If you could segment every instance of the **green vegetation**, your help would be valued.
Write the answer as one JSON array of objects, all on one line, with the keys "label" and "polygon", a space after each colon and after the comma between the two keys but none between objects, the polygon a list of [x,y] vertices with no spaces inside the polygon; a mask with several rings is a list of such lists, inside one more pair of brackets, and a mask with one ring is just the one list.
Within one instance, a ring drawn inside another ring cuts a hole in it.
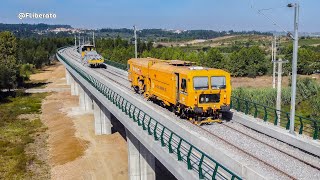
[{"label": "green vegetation", "polygon": [[1,66],[0,71],[0,89],[14,89],[23,86],[25,81],[27,81],[30,75],[36,71],[35,68],[40,68],[44,65],[50,65],[52,60],[54,59],[55,50],[60,47],[74,43],[73,40],[69,38],[43,38],[39,39],[33,38],[16,38],[11,32],[5,31],[0,33],[0,62]]},{"label": "green vegetation", "polygon": [[[205,50],[184,50],[178,47],[158,47],[154,48],[151,42],[144,43],[138,40],[138,51],[141,57],[151,57],[168,60],[175,59],[187,60],[195,62],[200,65],[209,67],[220,68],[224,69],[230,72],[235,76],[248,76],[253,77],[266,74],[269,64],[265,56],[265,52],[256,46],[248,47],[249,48],[244,47],[240,48],[240,51],[235,51],[229,54],[222,53],[219,49],[215,48],[209,48]],[[97,41],[97,49],[106,59],[118,62],[126,65],[127,60],[134,57],[134,45],[118,37],[117,39],[103,39]]]},{"label": "green vegetation", "polygon": [[[315,71],[320,70],[320,53],[312,49],[314,48],[310,48],[305,46],[298,49],[298,63],[297,68],[298,74],[304,74],[306,75],[313,74]],[[289,60],[293,59],[292,58],[292,52],[293,50],[292,45],[289,45],[289,46],[285,48],[283,53],[284,57],[284,59]],[[290,71],[291,73],[291,63],[286,63],[285,66],[284,70],[287,75]]]},{"label": "green vegetation", "polygon": [[[320,85],[314,80],[310,78],[299,78],[297,84],[297,107],[296,105],[297,113],[295,114],[302,116],[313,119],[319,119],[320,115]],[[262,88],[258,89],[250,88],[238,88],[233,90],[232,95],[239,98],[244,99],[275,108],[276,104],[276,90],[271,88]],[[282,88],[282,107],[283,111],[289,111],[291,99],[291,91],[290,87]]]},{"label": "green vegetation", "polygon": [[17,47],[16,39],[11,32],[4,32],[0,34],[0,62],[1,66],[0,73],[0,89],[4,89],[5,88],[10,89],[15,88],[15,83],[17,79],[17,70],[18,68],[15,55],[16,53],[16,45]]},{"label": "green vegetation", "polygon": [[[150,40],[151,39],[155,41],[164,42],[184,41],[188,40],[199,39],[210,39],[218,37],[220,37],[228,35],[245,35],[243,34],[250,35],[254,34],[263,35],[271,35],[271,33],[254,31],[244,31],[238,32],[230,30],[231,31],[224,31],[202,30],[188,30],[176,32],[175,30],[152,29],[144,29],[137,31],[137,35],[141,38],[146,40]],[[131,38],[133,34],[133,30],[131,29],[121,28],[123,29],[102,29],[98,30],[95,32],[98,36],[109,37],[115,37],[119,36],[127,38]]]},{"label": "green vegetation", "polygon": [[41,100],[48,94],[31,94],[17,93],[17,96],[14,98],[8,98],[4,100],[0,104],[0,115],[1,119],[0,124],[0,179],[32,179],[32,172],[27,171],[27,166],[33,163],[42,163],[37,160],[35,156],[31,156],[26,153],[25,149],[28,144],[34,142],[34,136],[36,132],[42,132],[46,130],[43,126],[39,118],[32,120],[26,119],[22,119],[18,118],[19,115],[28,114],[40,114],[41,110]]},{"label": "green vegetation", "polygon": [[0,32],[7,31],[13,32],[15,36],[19,38],[38,38],[42,36],[45,37],[70,37],[70,34],[66,32],[62,32],[56,33],[52,32],[48,32],[48,30],[51,30],[57,28],[71,28],[71,26],[69,25],[50,25],[41,23],[39,24],[6,24],[0,23]]},{"label": "green vegetation", "polygon": [[[290,110],[290,87],[282,89],[282,109],[280,117],[278,117],[277,112],[275,108],[276,104],[276,90],[271,88],[256,89],[250,88],[238,88],[232,91],[232,104],[233,108],[244,113],[253,115],[253,116],[275,124],[276,125],[279,121],[281,126],[288,129],[289,128]],[[297,101],[295,123],[295,131],[306,135],[311,136],[315,139],[319,139],[320,111],[320,85],[314,80],[310,78],[304,78],[298,79],[297,86]]]}]

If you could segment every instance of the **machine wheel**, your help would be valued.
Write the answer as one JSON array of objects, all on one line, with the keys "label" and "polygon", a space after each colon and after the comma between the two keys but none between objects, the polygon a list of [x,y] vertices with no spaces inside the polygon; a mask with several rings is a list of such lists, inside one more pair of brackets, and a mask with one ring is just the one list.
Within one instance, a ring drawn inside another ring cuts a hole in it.
[{"label": "machine wheel", "polygon": [[229,121],[232,120],[233,116],[233,113],[231,111],[228,111],[220,113],[222,114],[222,119],[225,120]]}]

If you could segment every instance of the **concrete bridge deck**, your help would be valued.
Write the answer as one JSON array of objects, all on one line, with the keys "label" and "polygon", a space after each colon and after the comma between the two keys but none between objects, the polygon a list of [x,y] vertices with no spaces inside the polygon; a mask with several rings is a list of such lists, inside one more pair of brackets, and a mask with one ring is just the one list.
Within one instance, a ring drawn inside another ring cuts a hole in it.
[{"label": "concrete bridge deck", "polygon": [[[240,119],[252,118],[239,113],[235,113],[235,120],[221,125],[217,124],[203,127],[198,127],[176,117],[166,110],[150,102],[146,102],[142,97],[130,91],[130,85],[127,80],[126,72],[110,66],[106,69],[92,69],[85,67],[79,62],[79,54],[72,47],[58,51],[60,61],[64,63],[68,72],[67,79],[71,86],[72,95],[79,95],[80,106],[85,110],[93,112],[95,116],[96,134],[110,134],[110,119],[115,118],[124,125],[129,149],[129,163],[130,179],[155,179],[154,162],[156,157],[177,179],[195,179],[199,178],[210,179],[217,173],[216,178],[227,179],[237,178],[250,179],[320,179],[320,161],[316,154],[319,142],[310,140],[297,138],[287,143],[280,142],[283,133],[279,131],[277,135],[281,138],[273,137],[270,127],[261,128],[259,133],[245,126],[255,128],[254,124],[243,126]],[[104,94],[106,87],[116,93],[115,102],[111,102]],[[292,147],[292,143],[301,142],[307,143],[298,148]],[[123,105],[124,99],[132,104],[132,108]],[[307,153],[300,149],[307,146],[312,148]],[[87,73],[91,78],[87,79],[78,72]],[[148,121],[143,115],[143,113],[153,119]],[[138,122],[132,121],[132,117],[138,117]],[[178,157],[179,152],[186,155],[183,157]],[[149,123],[146,131],[143,125]],[[122,101],[122,106],[116,103]],[[129,116],[124,112],[129,111]]]}]

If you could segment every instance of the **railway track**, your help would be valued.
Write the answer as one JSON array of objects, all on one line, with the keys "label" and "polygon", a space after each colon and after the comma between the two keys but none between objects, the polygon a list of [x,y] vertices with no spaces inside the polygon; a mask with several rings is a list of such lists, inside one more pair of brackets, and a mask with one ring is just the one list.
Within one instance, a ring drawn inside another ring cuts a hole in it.
[{"label": "railway track", "polygon": [[[122,87],[128,90],[132,91],[132,89],[131,88],[127,86],[122,83],[121,83],[114,79],[116,78],[111,78],[105,74],[103,73],[105,72],[109,74],[113,74],[111,75],[116,76],[119,78],[123,78],[122,79],[129,82],[128,79],[123,77],[119,75],[119,73],[115,74],[117,73],[112,72],[112,70],[97,68],[92,69],[99,74],[113,82]],[[79,56],[78,56],[69,51],[66,51],[66,54],[71,58],[75,59],[79,59],[81,57]],[[81,62],[79,61],[78,61],[79,63]],[[100,71],[105,71],[103,72]]]},{"label": "railway track", "polygon": [[268,146],[273,149],[282,153],[286,155],[296,159],[320,171],[320,168],[318,164],[318,166],[312,163],[308,162],[307,161],[297,157],[292,154],[288,153],[281,149],[276,147],[276,146],[269,144],[257,138],[253,137],[253,136],[246,133],[242,131],[230,126],[227,124],[220,124],[226,127],[244,135],[260,143]]},{"label": "railway track", "polygon": [[[271,149],[276,151],[280,154],[296,160],[319,171],[320,173],[320,163],[318,164],[309,162],[305,160],[295,156],[293,152],[293,154],[279,148],[273,145],[272,144],[259,139],[251,135],[246,132],[233,127],[226,123],[221,123],[223,124],[218,124],[229,130],[234,132],[242,135],[239,135],[244,137],[237,137],[240,138],[248,138],[254,141],[262,147],[264,146]],[[221,136],[221,134],[214,133],[214,132],[209,130],[207,125],[206,128],[199,126],[200,129],[222,141],[230,146],[231,146],[243,153],[263,163],[267,166],[279,172],[284,175],[290,179],[298,179],[287,172],[284,170],[279,168],[275,165],[258,156],[253,153],[246,151],[245,148],[239,146],[232,142],[230,142],[226,136]],[[129,83],[129,80],[124,76],[118,72],[108,69],[94,69],[94,71],[113,82],[122,87],[128,90],[132,91],[129,84],[129,86],[124,83],[120,83],[120,82],[116,80],[120,78],[124,81]],[[68,52],[68,56],[71,58],[75,59],[79,59],[79,56],[77,56],[71,52]],[[271,138],[275,140],[273,141],[279,141],[273,138]],[[316,157],[314,158],[320,158],[318,157],[314,156]],[[272,137],[267,136],[270,138]],[[263,135],[266,136],[268,135]]]}]

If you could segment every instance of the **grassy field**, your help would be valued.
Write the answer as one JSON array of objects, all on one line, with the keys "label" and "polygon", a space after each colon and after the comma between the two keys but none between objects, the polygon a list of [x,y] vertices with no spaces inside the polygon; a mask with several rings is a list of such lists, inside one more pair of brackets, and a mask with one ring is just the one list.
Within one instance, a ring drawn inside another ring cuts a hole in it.
[{"label": "grassy field", "polygon": [[[0,103],[0,118],[1,116],[0,125],[0,179],[34,179],[33,176],[34,176],[33,172],[29,170],[28,166],[35,163],[43,163],[35,157],[32,153],[26,151],[26,148],[29,144],[34,142],[37,133],[46,131],[46,129],[41,122],[39,118],[39,114],[41,113],[41,100],[48,95],[45,93],[37,94],[33,94],[17,93],[17,96],[14,98],[11,97],[3,99]],[[35,117],[33,118],[27,118],[29,117]]]}]

